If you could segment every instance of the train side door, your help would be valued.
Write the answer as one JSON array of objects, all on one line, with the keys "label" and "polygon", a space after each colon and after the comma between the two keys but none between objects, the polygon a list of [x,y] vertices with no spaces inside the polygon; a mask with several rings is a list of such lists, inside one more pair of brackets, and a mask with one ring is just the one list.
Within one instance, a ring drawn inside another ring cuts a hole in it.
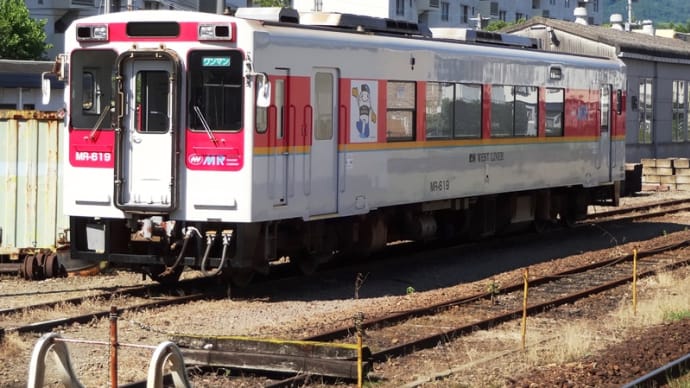
[{"label": "train side door", "polygon": [[289,131],[289,125],[288,108],[289,106],[287,88],[289,76],[289,69],[278,69],[278,73],[285,75],[285,79],[276,79],[273,90],[275,111],[271,113],[275,118],[275,131],[271,136],[272,147],[273,153],[271,157],[269,172],[269,181],[271,185],[270,190],[274,206],[286,205],[288,196],[288,172],[289,146],[292,135]]},{"label": "train side door", "polygon": [[609,182],[612,178],[612,173],[611,156],[612,152],[611,135],[611,112],[612,100],[611,85],[603,85],[600,89],[600,127],[599,150],[599,167],[605,169],[605,174]]},{"label": "train side door", "polygon": [[122,78],[118,86],[119,99],[120,133],[116,148],[116,202],[119,207],[126,210],[171,210],[175,205],[174,172],[176,143],[173,128],[175,84],[174,65],[172,61],[133,56],[121,62],[120,70]]},{"label": "train side door", "polygon": [[337,129],[338,117],[337,103],[338,89],[338,70],[331,68],[315,68],[312,78],[312,94],[311,101],[313,112],[311,137],[312,143],[309,162],[310,170],[308,175],[309,183],[309,215],[315,215],[328,214],[337,212],[338,195],[337,154],[338,133]]}]

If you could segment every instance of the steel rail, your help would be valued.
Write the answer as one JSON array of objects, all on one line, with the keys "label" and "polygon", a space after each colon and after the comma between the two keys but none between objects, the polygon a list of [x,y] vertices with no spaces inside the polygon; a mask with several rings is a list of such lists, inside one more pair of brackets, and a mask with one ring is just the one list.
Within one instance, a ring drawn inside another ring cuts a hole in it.
[{"label": "steel rail", "polygon": [[690,353],[684,356],[670,362],[652,371],[637,379],[622,386],[622,388],[651,387],[663,386],[668,384],[669,380],[675,379],[687,374],[690,369]]},{"label": "steel rail", "polygon": [[[522,315],[522,308],[491,316],[492,317],[453,328],[448,330],[371,353],[369,361],[382,362],[392,357],[403,356],[424,349],[433,348],[442,342],[482,329],[489,329],[497,324],[513,320]],[[432,315],[460,304],[491,297],[489,292],[479,294],[440,303],[429,307],[412,310],[364,322],[363,326],[369,328],[375,327],[379,328],[393,325],[411,318],[427,315]],[[526,310],[529,315],[545,312],[559,306],[629,283],[632,279],[632,275],[623,277],[561,297],[529,305]],[[623,255],[615,258],[531,280],[530,283],[533,287],[555,281],[566,276],[581,273],[613,264],[632,260],[634,255]],[[301,341],[333,341],[347,337],[356,331],[354,326],[347,326],[339,329],[305,338]],[[301,385],[306,376],[329,378],[318,373],[302,373],[265,386],[273,388]],[[638,253],[638,258],[643,258],[689,246],[690,240],[657,248]],[[639,273],[638,277],[648,277],[662,270],[670,269],[690,263],[690,259],[673,262],[662,267],[655,267]],[[268,361],[264,370],[256,364],[258,359],[254,358],[251,369],[253,373],[275,374],[281,372],[270,365],[276,361],[269,355],[265,355]],[[237,348],[224,354],[232,362],[224,367],[242,369],[238,362],[241,358],[241,346],[237,344]],[[319,361],[319,365],[333,369],[337,368],[344,360],[324,358]],[[525,286],[521,283],[502,288],[503,292],[518,292]]]},{"label": "steel rail", "polygon": [[[108,298],[116,295],[139,296],[156,293],[162,294],[173,289],[186,288],[192,289],[201,287],[208,288],[208,285],[199,279],[191,279],[178,282],[172,289],[170,286],[159,284],[137,285],[133,286],[100,288],[76,290],[72,289],[63,291],[50,291],[54,294],[69,293],[85,291],[108,290],[99,293],[54,301],[10,308],[0,309],[0,316],[4,316],[42,309],[53,308],[60,305],[67,304],[78,306],[88,299],[101,298]],[[37,292],[32,295],[40,295],[42,292]],[[0,297],[5,297],[9,295],[0,295]]]},{"label": "steel rail", "polygon": [[[454,299],[418,309],[410,310],[374,319],[369,319],[362,323],[363,328],[382,327],[389,326],[408,319],[423,316],[436,314],[437,312],[451,308],[455,306],[477,300],[488,299],[492,296],[490,292],[484,292],[465,297]],[[584,272],[594,269],[608,266],[615,263],[621,262],[625,262],[633,260],[633,254],[627,254],[613,258],[572,269],[530,280],[530,286],[536,286],[547,283],[566,276]],[[355,331],[354,325],[349,325],[343,327],[304,338],[301,340],[308,341],[331,341],[346,337]],[[675,250],[690,245],[690,241],[682,241],[682,242],[661,247],[654,249],[638,252],[637,257],[640,259],[652,256],[663,252]],[[506,293],[520,291],[524,287],[524,283],[515,283],[501,288],[502,292]]]},{"label": "steel rail", "polygon": [[[522,315],[522,308],[496,315],[490,318],[458,327],[439,333],[371,353],[374,361],[384,361],[392,357],[405,355],[423,349],[435,347],[441,342],[446,342],[449,338],[453,338],[481,329],[488,329],[498,324],[513,320]],[[571,303],[580,299],[612,289],[631,282],[633,278],[632,275],[624,277],[581,291],[540,303],[529,305],[526,310],[528,315],[544,312],[565,304]],[[637,276],[641,278],[652,276],[660,271],[677,268],[678,266],[690,264],[690,258],[672,263],[659,268],[655,268],[640,272]]]},{"label": "steel rail", "polygon": [[[624,214],[644,211],[656,208],[661,208],[657,211],[629,217],[633,219],[640,218],[646,218],[659,216],[673,212],[685,211],[690,210],[690,199],[676,199],[678,200],[662,201],[630,207],[619,208],[599,213],[591,213],[582,221],[587,222],[592,222],[604,218],[608,218],[619,215]],[[686,205],[675,208],[674,207],[680,205]]]},{"label": "steel rail", "polygon": [[[49,331],[57,327],[77,323],[83,324],[89,322],[94,319],[104,318],[110,315],[110,310],[103,310],[95,312],[69,317],[61,318],[12,327],[8,327],[4,328],[5,333],[15,332],[20,333],[27,333]],[[144,303],[126,307],[118,308],[117,310],[118,316],[124,312],[136,311],[144,309],[161,307],[185,303],[203,299],[208,297],[202,293],[176,297],[170,297],[167,299]]]}]

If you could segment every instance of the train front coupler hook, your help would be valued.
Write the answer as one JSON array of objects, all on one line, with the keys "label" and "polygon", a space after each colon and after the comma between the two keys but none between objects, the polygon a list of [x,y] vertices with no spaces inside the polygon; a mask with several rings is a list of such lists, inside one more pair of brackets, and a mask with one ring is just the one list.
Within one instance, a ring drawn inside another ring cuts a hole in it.
[{"label": "train front coupler hook", "polygon": [[[209,277],[219,275],[222,271],[225,265],[227,258],[227,251],[232,241],[233,234],[233,230],[224,230],[221,232],[222,238],[222,243],[223,247],[222,249],[221,260],[217,268],[211,271],[207,270],[206,266],[211,246],[215,237],[215,232],[207,232],[207,245],[205,253],[203,258],[201,262],[201,271],[204,276]],[[211,233],[213,237],[209,237]]]},{"label": "train front coupler hook", "polygon": [[184,232],[183,243],[177,258],[172,266],[167,266],[163,272],[162,272],[160,276],[164,276],[172,274],[181,263],[187,248],[190,238],[196,234],[201,239],[201,235],[198,229],[194,227],[185,227]]}]

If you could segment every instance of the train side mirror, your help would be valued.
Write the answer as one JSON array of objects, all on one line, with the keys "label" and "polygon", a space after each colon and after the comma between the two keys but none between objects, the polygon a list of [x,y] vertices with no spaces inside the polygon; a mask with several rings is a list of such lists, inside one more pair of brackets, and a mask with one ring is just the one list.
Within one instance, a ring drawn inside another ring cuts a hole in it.
[{"label": "train side mirror", "polygon": [[270,80],[269,82],[268,77],[265,73],[261,73],[256,75],[256,84],[257,94],[256,103],[257,107],[266,108],[270,106],[271,96],[271,91]]}]

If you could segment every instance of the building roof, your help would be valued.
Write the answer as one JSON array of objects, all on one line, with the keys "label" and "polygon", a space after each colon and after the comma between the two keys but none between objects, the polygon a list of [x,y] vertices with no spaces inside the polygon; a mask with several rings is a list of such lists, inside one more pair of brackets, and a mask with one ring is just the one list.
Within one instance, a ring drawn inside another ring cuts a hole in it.
[{"label": "building roof", "polygon": [[587,39],[599,42],[616,48],[618,55],[622,57],[631,56],[646,56],[660,58],[690,60],[690,43],[677,39],[668,38],[641,33],[622,31],[607,27],[580,24],[572,22],[541,17],[534,17],[523,23],[504,28],[500,32],[513,33],[536,26],[551,27]]},{"label": "building roof", "polygon": [[[11,60],[4,59],[0,59],[0,87],[5,88],[41,88],[41,83],[42,73],[52,71],[54,63],[50,61]],[[54,76],[49,78],[51,82],[51,87],[60,89],[64,87],[64,83],[56,80]]]}]

